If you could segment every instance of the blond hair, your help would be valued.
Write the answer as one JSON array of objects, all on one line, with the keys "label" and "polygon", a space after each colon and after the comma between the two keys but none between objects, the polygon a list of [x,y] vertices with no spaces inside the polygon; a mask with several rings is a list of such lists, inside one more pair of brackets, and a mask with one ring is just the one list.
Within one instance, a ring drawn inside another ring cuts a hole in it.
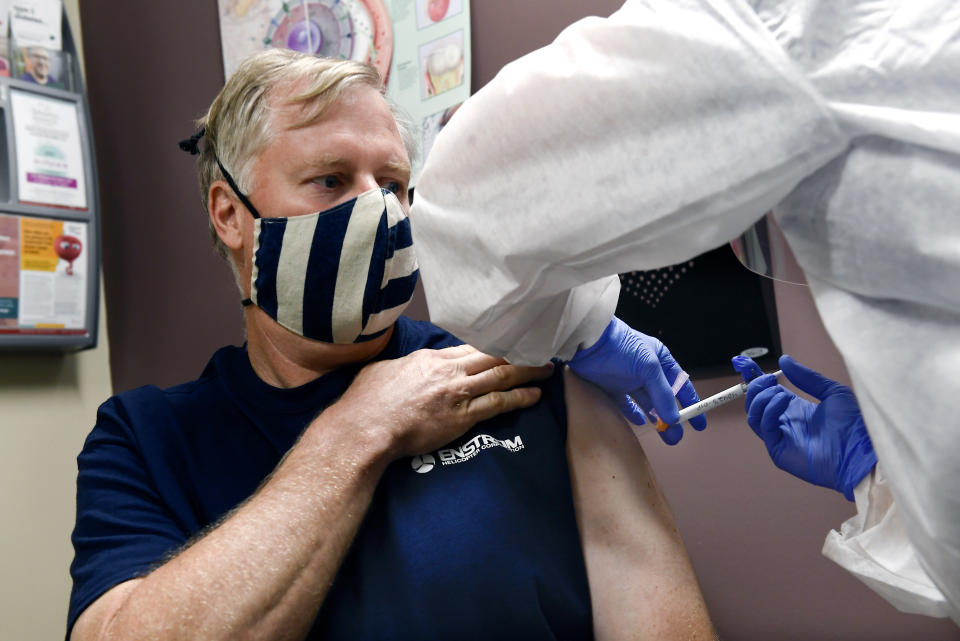
[{"label": "blond hair", "polygon": [[[224,177],[217,163],[218,159],[235,180],[241,192],[248,195],[252,189],[252,172],[257,155],[272,138],[271,97],[278,89],[295,86],[301,91],[288,99],[285,104],[302,104],[305,108],[304,118],[295,126],[304,127],[316,122],[347,88],[362,86],[383,90],[382,81],[377,71],[371,65],[349,60],[319,57],[284,49],[267,49],[248,58],[236,69],[214,100],[206,114],[197,121],[197,126],[205,131],[205,144],[201,145],[198,163],[198,176],[204,213],[207,214],[210,185]],[[389,104],[412,165],[418,154],[418,137],[415,126],[396,105]],[[219,255],[229,261],[229,253],[210,223],[211,239]]]}]

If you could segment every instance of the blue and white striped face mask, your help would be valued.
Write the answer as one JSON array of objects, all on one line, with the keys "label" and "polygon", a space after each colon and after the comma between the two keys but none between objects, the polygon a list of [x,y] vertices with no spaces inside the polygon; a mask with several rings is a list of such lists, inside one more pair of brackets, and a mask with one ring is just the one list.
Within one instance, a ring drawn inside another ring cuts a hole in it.
[{"label": "blue and white striped face mask", "polygon": [[375,188],[331,209],[313,214],[288,217],[262,217],[245,201],[255,218],[255,243],[250,298],[243,301],[244,305],[255,304],[281,325],[295,333],[314,340],[343,344],[366,341],[381,335],[395,322],[412,298],[418,277],[418,267],[413,247],[409,220],[396,196],[386,189]]},{"label": "blue and white striped face mask", "polygon": [[396,196],[386,189],[375,188],[329,210],[308,215],[273,218],[258,218],[255,222],[255,241],[250,300],[285,328],[305,337],[325,342],[345,344],[366,341],[379,336],[395,322],[412,298],[418,277],[418,270],[409,220]]}]

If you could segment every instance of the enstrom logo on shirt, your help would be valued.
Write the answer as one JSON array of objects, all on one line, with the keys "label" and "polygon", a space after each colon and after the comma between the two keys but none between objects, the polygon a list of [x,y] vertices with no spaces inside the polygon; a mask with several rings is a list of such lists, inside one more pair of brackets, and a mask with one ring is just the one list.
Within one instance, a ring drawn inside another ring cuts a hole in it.
[{"label": "enstrom logo on shirt", "polygon": [[430,454],[426,454],[422,455],[414,456],[411,462],[411,465],[414,471],[422,474],[431,471],[435,466],[435,458]]},{"label": "enstrom logo on shirt", "polygon": [[501,447],[513,453],[519,452],[525,447],[519,434],[512,439],[499,439],[486,434],[480,434],[458,447],[440,449],[436,452],[437,458],[430,454],[414,456],[411,461],[411,468],[418,473],[426,473],[434,469],[438,457],[442,466],[463,463],[477,456],[481,451],[496,447]]}]

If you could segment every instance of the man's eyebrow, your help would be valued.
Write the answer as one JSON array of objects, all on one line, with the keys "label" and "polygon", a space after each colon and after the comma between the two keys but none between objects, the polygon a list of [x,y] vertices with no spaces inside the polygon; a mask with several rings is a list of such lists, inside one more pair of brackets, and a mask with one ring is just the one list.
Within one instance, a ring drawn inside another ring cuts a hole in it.
[{"label": "man's eyebrow", "polygon": [[351,162],[345,158],[337,156],[322,156],[314,158],[308,159],[305,164],[312,169],[319,169],[340,168],[350,166]]},{"label": "man's eyebrow", "polygon": [[384,166],[389,170],[397,173],[405,178],[409,178],[411,171],[410,163],[399,161],[388,161]]},{"label": "man's eyebrow", "polygon": [[[334,169],[340,169],[352,167],[354,163],[348,159],[340,156],[321,156],[316,158],[312,158],[306,161],[306,165],[309,171],[324,171]],[[383,168],[392,173],[398,174],[402,178],[407,181],[410,177],[410,164],[401,160],[389,160],[383,164]]]},{"label": "man's eyebrow", "polygon": [[[338,156],[322,156],[310,159],[304,163],[312,170],[321,169],[335,169],[352,166],[353,162],[346,158]],[[398,173],[404,176],[409,176],[411,169],[409,163],[401,161],[387,161],[382,165],[386,169]]]}]

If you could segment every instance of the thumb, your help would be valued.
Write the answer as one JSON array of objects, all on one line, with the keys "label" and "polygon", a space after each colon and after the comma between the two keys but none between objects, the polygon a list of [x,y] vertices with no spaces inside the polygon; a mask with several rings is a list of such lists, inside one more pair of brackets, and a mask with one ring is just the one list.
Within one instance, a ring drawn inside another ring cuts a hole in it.
[{"label": "thumb", "polygon": [[822,401],[833,393],[840,384],[801,364],[788,355],[782,355],[779,360],[779,365],[787,379],[799,389]]}]

